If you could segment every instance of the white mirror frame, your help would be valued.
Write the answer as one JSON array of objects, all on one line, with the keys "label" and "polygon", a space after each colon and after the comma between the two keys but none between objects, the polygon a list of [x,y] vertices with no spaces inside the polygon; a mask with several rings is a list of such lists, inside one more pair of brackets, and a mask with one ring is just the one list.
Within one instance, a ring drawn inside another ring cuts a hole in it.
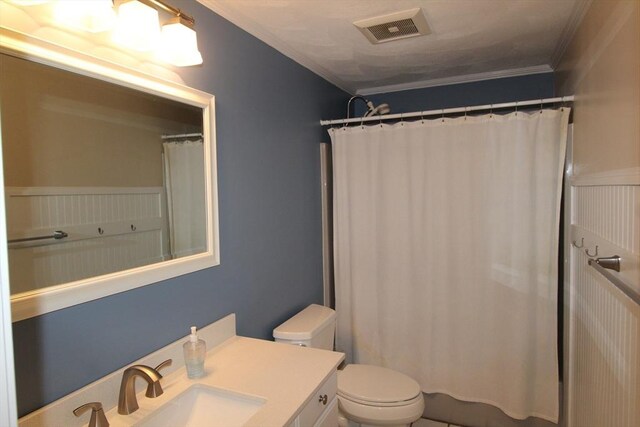
[{"label": "white mirror frame", "polygon": [[[76,281],[11,296],[12,322],[18,321],[147,285],[220,264],[217,195],[217,180],[214,96],[210,94],[176,83],[154,77],[138,71],[55,45],[28,35],[0,27],[0,53],[6,54],[109,82],[201,108],[203,112],[203,135],[205,155],[207,251],[203,253],[91,278]],[[0,190],[0,197],[5,198],[4,185]],[[0,244],[6,245],[6,240]]]}]

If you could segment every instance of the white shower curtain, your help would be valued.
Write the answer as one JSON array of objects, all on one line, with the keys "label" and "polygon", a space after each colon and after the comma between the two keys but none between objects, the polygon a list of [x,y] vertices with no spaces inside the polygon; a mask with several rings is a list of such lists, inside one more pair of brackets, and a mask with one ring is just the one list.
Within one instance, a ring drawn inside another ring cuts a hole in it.
[{"label": "white shower curtain", "polygon": [[202,140],[191,141],[169,142],[163,143],[165,184],[168,210],[170,250],[172,258],[182,257],[206,251],[206,224],[204,176],[204,150]]},{"label": "white shower curtain", "polygon": [[462,400],[493,404],[514,418],[539,417],[556,422],[558,418],[557,293],[558,232],[561,186],[569,108],[561,111],[545,110],[541,112],[418,121],[332,130],[335,184],[334,203],[336,306],[338,314],[337,350],[345,351],[350,361],[391,367],[411,376],[419,382],[425,393],[441,392]]}]

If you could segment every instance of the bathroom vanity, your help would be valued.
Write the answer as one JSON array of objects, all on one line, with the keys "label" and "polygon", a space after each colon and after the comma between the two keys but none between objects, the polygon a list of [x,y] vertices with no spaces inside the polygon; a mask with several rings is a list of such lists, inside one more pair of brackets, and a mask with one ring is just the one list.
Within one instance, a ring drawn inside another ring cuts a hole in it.
[{"label": "bathroom vanity", "polygon": [[100,401],[111,427],[130,426],[144,426],[183,425],[203,427],[214,426],[248,426],[325,427],[337,425],[338,410],[336,394],[337,386],[337,366],[345,359],[342,353],[308,348],[237,336],[235,332],[235,315],[231,315],[199,330],[200,337],[206,341],[209,349],[205,362],[205,375],[198,379],[187,379],[182,352],[183,338],[133,363],[154,366],[169,358],[173,360],[172,365],[161,370],[163,394],[155,398],[145,397],[146,382],[138,381],[136,390],[139,409],[129,415],[119,415],[117,409],[119,387],[125,367],[19,420],[20,427],[50,426],[54,425],[77,426],[87,425],[90,416],[88,412],[76,418],[71,411],[87,402]]}]

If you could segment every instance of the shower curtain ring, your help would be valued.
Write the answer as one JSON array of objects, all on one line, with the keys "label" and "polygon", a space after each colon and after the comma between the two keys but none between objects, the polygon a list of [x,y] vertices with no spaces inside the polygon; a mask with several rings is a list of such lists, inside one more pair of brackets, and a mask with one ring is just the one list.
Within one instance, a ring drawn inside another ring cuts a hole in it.
[{"label": "shower curtain ring", "polygon": [[365,117],[363,115],[361,122],[361,129],[364,129],[364,126],[363,125]]},{"label": "shower curtain ring", "polygon": [[445,119],[445,110],[443,109],[442,108],[441,113],[442,114],[441,119],[442,123],[444,123]]},{"label": "shower curtain ring", "polygon": [[424,111],[421,111],[421,123],[424,124]]},{"label": "shower curtain ring", "polygon": [[403,115],[403,113],[400,113],[400,120],[401,126],[404,126]]},{"label": "shower curtain ring", "polygon": [[589,253],[589,248],[585,249],[585,253],[588,254],[586,255],[592,258],[595,257],[597,257],[598,253],[598,245],[596,245],[595,250],[595,254],[593,254],[593,255]]},{"label": "shower curtain ring", "polygon": [[572,242],[573,246],[579,249],[580,247],[581,249],[584,245],[584,238],[581,238],[581,243],[579,247],[574,239]]}]

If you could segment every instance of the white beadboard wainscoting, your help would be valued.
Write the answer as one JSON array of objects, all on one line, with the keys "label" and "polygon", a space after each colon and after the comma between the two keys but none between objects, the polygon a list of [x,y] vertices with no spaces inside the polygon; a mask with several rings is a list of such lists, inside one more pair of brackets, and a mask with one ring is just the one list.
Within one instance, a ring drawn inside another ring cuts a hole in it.
[{"label": "white beadboard wainscoting", "polygon": [[162,261],[168,257],[167,226],[162,187],[129,188],[111,187],[14,187],[6,189],[8,240],[36,236],[49,235],[58,229],[68,233],[68,237],[58,240],[52,239],[12,244],[8,247],[12,294],[20,293]]},{"label": "white beadboard wainscoting", "polygon": [[603,185],[599,186],[572,186],[571,239],[576,245],[571,245],[570,300],[569,386],[567,395],[568,403],[567,425],[571,427],[637,427],[640,422],[640,306],[616,287],[605,277],[587,263],[589,259],[586,250],[593,254],[598,245],[598,258],[619,255],[622,259],[620,273],[611,272],[634,290],[640,291],[640,185]]},{"label": "white beadboard wainscoting", "polygon": [[616,186],[588,186],[574,187],[574,206],[572,223],[594,233],[628,251],[638,254],[640,253],[640,224],[638,224],[638,210],[640,206],[640,185],[618,185]]}]

